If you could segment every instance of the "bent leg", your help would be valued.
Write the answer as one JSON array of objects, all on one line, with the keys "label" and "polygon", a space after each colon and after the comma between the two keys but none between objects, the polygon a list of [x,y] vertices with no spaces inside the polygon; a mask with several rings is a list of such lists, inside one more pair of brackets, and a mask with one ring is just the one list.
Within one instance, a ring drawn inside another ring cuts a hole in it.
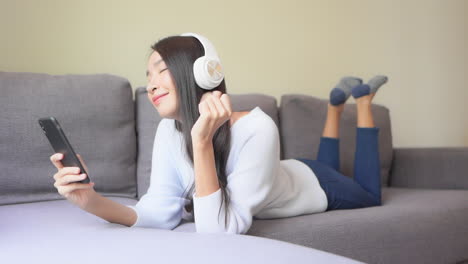
[{"label": "bent leg", "polygon": [[317,158],[317,160],[324,163],[338,171],[340,162],[339,157],[339,123],[342,112],[344,108],[344,104],[336,106],[332,105],[329,102],[328,107],[326,120],[320,143]]},{"label": "bent leg", "polygon": [[327,166],[325,166],[321,163],[317,161],[304,159],[298,159],[310,167],[316,176],[327,197],[328,203],[327,211],[329,210],[361,208],[380,205],[380,202],[371,194],[364,189],[351,178],[346,176]]},{"label": "bent leg", "polygon": [[378,145],[378,140],[379,128],[361,128],[357,127],[356,147],[354,169],[354,180],[366,190],[377,198],[380,203],[381,200],[381,188],[380,163]]},{"label": "bent leg", "polygon": [[381,202],[380,168],[380,164],[378,146],[378,137],[379,129],[375,127],[372,111],[372,100],[375,94],[376,93],[365,95],[356,98],[357,112],[357,126],[356,145],[354,167],[354,180]]},{"label": "bent leg", "polygon": [[339,139],[336,138],[322,137],[321,136],[317,160],[331,167],[337,171],[339,171],[339,166],[340,162],[339,155]]}]

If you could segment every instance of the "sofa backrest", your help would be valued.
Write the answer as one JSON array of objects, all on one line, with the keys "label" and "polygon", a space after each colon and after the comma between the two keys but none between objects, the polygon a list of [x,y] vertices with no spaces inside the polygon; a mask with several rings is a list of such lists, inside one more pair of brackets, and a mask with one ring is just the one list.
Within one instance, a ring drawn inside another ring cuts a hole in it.
[{"label": "sofa backrest", "polygon": [[[136,91],[135,97],[137,120],[138,152],[137,178],[138,180],[138,196],[139,198],[146,193],[149,187],[151,170],[151,163],[153,143],[157,127],[161,119],[157,111],[147,97],[146,87],[138,87]],[[258,106],[267,114],[270,116],[279,128],[278,110],[276,98],[272,96],[260,94],[230,94],[230,97],[233,111],[249,111]]]},{"label": "sofa backrest", "polygon": [[136,197],[136,142],[133,94],[128,80],[107,74],[85,75],[63,75],[57,76],[44,74],[0,72],[0,169],[0,205],[18,203],[62,199],[53,185],[54,181],[53,176],[57,170],[48,159],[54,152],[38,124],[38,118],[52,116],[57,118],[72,145],[77,153],[81,154],[88,167],[91,180],[96,183],[95,188],[100,194],[128,197]]},{"label": "sofa backrest", "polygon": [[[280,130],[281,140],[284,147],[283,151],[285,159],[294,158],[316,159],[317,157],[319,143],[323,130],[326,118],[328,100],[322,99],[306,95],[290,94],[281,96],[279,116],[281,125]],[[340,170],[345,176],[353,177],[354,159],[356,135],[356,122],[357,116],[356,105],[352,102],[346,103],[341,119],[339,132],[340,136]],[[393,151],[391,127],[389,109],[382,105],[372,104],[372,110],[375,124],[379,129],[379,152],[381,172],[381,186],[388,186],[389,173],[393,157]]]},{"label": "sofa backrest", "polygon": [[[0,205],[18,203],[62,199],[53,185],[54,181],[52,177],[57,171],[48,158],[54,153],[36,120],[40,117],[53,116],[58,119],[68,138],[77,153],[81,154],[89,168],[89,175],[96,184],[95,189],[103,195],[139,198],[146,193],[149,186],[153,141],[157,126],[161,119],[157,111],[148,99],[145,87],[136,89],[134,102],[131,88],[127,79],[107,74],[83,75],[53,75],[33,73],[22,73],[0,72],[0,89],[2,93],[0,97]],[[272,96],[260,94],[230,94],[234,111],[248,111],[258,106],[274,120],[280,132],[281,160],[298,157],[315,159],[326,115],[327,100],[305,95],[283,95],[278,108],[276,99]],[[355,142],[356,110],[354,104],[346,104],[340,126],[341,142],[340,140],[341,170],[345,175],[352,176]],[[393,151],[389,111],[385,106],[374,105],[373,110],[376,122],[381,131],[379,139],[382,179],[382,185],[387,186],[389,169],[392,161]]]}]

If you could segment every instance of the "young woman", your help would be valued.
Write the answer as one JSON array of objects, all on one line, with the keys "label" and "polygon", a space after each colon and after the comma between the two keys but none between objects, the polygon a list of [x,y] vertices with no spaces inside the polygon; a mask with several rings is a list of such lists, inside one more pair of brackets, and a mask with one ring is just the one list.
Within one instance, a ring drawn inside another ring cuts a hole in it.
[{"label": "young woman", "polygon": [[[238,234],[246,234],[254,219],[275,218],[322,212],[329,210],[358,208],[381,205],[379,152],[378,148],[378,129],[374,125],[371,109],[371,102],[377,90],[387,79],[383,76],[377,76],[364,85],[359,78],[346,77],[331,91],[327,119],[321,140],[317,161],[302,159],[280,160],[279,137],[278,129],[273,120],[258,107],[246,112],[233,112],[225,84],[220,61],[212,44],[204,37],[194,34],[166,37],[154,44],[147,64],[148,98],[163,119],[159,123],[154,140],[150,186],[147,192],[135,206],[125,206],[100,195],[93,189],[94,183],[85,184],[73,183],[87,177],[75,167],[63,167],[61,163],[62,154],[56,153],[50,157],[58,171],[54,176],[57,191],[79,207],[108,221],[132,227],[136,226],[169,229],[175,228],[183,219],[194,219],[197,232],[204,233],[220,232]],[[340,115],[350,94],[355,98],[358,112],[357,137],[354,180],[339,173],[338,128]]]}]

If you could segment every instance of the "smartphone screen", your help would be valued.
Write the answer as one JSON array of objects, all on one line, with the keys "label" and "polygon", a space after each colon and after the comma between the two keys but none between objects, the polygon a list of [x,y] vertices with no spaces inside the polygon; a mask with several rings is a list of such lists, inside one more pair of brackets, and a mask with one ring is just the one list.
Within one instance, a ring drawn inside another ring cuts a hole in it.
[{"label": "smartphone screen", "polygon": [[38,120],[39,124],[47,138],[55,153],[63,153],[63,158],[61,161],[64,167],[79,167],[81,173],[86,173],[87,177],[83,180],[76,182],[79,183],[90,183],[89,175],[84,168],[84,167],[79,160],[76,154],[68,140],[57,119],[53,117],[45,117]]}]

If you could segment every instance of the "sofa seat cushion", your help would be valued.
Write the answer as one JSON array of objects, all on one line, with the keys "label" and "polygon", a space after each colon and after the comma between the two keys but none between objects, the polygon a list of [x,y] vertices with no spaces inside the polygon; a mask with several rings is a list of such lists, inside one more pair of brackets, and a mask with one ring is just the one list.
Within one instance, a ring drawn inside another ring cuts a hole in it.
[{"label": "sofa seat cushion", "polygon": [[255,220],[249,234],[281,240],[319,249],[360,260],[369,263],[454,263],[461,260],[468,260],[468,190],[440,190],[396,188],[382,188],[383,206],[356,209],[327,211],[328,212],[290,218],[269,220]]},{"label": "sofa seat cushion", "polygon": [[[166,230],[142,228],[130,228],[117,224],[113,224],[86,212],[63,200],[0,206],[0,227],[2,231],[0,246],[2,250],[2,263],[111,263],[115,264],[128,263],[252,263],[362,263],[338,255],[281,241],[245,235],[215,234],[204,234],[177,232]],[[136,200],[114,197],[109,198],[115,201],[127,205],[134,205]]]},{"label": "sofa seat cushion", "polygon": [[[392,188],[382,188],[383,206],[344,210],[334,210],[320,213],[280,219],[254,220],[252,227],[247,234],[285,241],[338,254],[369,263],[455,263],[462,260],[468,260],[468,190],[443,190]],[[194,222],[184,222],[174,230],[188,232],[195,232]]]}]

